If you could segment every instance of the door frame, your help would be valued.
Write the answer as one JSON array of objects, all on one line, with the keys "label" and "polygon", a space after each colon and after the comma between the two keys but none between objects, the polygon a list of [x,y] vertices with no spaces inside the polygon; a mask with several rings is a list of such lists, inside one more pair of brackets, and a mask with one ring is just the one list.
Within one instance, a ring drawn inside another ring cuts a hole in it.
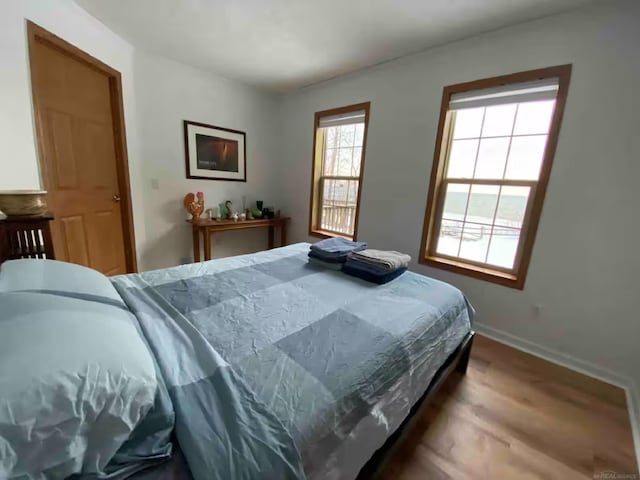
[{"label": "door frame", "polygon": [[[137,272],[137,261],[128,160],[122,88],[121,73],[73,45],[27,19],[27,28],[30,69],[34,70],[34,59],[32,53],[34,46],[38,43],[44,44],[55,49],[92,68],[107,76],[109,81],[111,105],[115,143],[117,180],[120,188],[122,223],[126,268],[128,273]],[[50,181],[47,162],[44,157],[45,147],[45,138],[44,125],[37,92],[32,87],[32,91],[35,127],[39,156],[39,162],[42,182],[45,189],[49,189]]]}]

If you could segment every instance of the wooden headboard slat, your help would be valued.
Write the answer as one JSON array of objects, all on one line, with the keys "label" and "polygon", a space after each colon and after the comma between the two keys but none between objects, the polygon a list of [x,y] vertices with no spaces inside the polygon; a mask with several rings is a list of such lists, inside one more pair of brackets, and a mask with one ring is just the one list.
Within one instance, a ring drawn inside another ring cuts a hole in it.
[{"label": "wooden headboard slat", "polygon": [[0,221],[0,264],[6,260],[24,258],[39,258],[54,259],[54,253],[50,228],[50,223],[53,219],[52,215],[48,214],[44,216],[33,217],[21,216],[11,216]]}]

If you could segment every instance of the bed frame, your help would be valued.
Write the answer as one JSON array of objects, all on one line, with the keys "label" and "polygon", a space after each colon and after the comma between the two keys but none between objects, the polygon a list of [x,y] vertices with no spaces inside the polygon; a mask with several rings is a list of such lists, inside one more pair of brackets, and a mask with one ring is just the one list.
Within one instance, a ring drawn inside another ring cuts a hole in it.
[{"label": "bed frame", "polygon": [[419,421],[420,418],[440,388],[454,371],[465,374],[467,370],[475,332],[471,331],[466,336],[458,347],[446,360],[436,373],[422,397],[412,407],[409,414],[397,429],[373,455],[360,471],[356,480],[368,480],[376,478],[390,459]]}]

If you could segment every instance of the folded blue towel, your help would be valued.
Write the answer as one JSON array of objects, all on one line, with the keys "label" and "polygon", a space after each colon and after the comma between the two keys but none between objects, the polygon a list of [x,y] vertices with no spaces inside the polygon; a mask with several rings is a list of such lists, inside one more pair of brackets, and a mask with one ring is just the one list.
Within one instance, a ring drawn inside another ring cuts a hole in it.
[{"label": "folded blue towel", "polygon": [[322,253],[325,258],[332,256],[337,257],[345,256],[350,253],[366,249],[367,247],[366,242],[355,242],[339,237],[328,238],[311,245],[310,250],[318,253]]},{"label": "folded blue towel", "polygon": [[349,261],[343,265],[342,269],[344,273],[351,275],[376,284],[385,284],[395,279],[404,273],[408,268],[402,268],[391,271],[386,270],[384,273],[373,273],[370,268],[363,268],[360,263]]},{"label": "folded blue towel", "polygon": [[308,257],[311,259],[316,259],[327,263],[331,263],[341,265],[347,260],[348,254],[345,254],[337,257],[332,255],[326,256],[320,251],[310,250],[308,253]]}]

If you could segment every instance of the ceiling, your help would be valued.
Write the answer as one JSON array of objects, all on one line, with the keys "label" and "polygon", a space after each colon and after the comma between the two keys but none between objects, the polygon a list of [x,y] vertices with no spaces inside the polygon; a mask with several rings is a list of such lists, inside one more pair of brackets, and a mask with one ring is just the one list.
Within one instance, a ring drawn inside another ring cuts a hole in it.
[{"label": "ceiling", "polygon": [[85,9],[134,45],[154,53],[271,91],[284,92],[441,44],[513,24],[568,10],[586,4],[589,0],[220,0],[75,0]]}]

